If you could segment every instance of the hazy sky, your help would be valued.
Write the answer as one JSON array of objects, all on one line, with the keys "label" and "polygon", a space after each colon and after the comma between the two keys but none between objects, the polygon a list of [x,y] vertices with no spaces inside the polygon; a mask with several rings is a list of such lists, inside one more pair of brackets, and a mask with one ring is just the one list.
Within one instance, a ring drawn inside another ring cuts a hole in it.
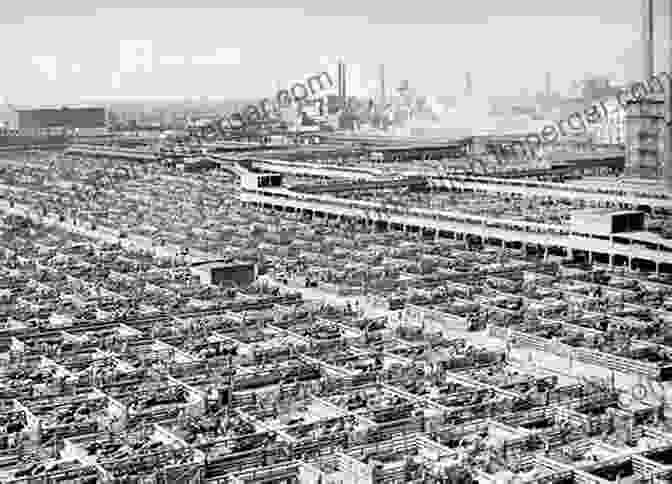
[{"label": "hazy sky", "polygon": [[[0,95],[17,104],[66,103],[89,97],[151,97],[220,96],[230,98],[254,98],[274,95],[276,90],[327,68],[335,74],[335,61],[341,56],[350,66],[350,82],[353,94],[364,94],[370,82],[376,78],[379,63],[385,63],[388,86],[397,86],[405,78],[423,94],[444,95],[462,94],[465,72],[472,71],[475,94],[517,94],[522,86],[534,91],[543,89],[545,71],[552,71],[554,88],[565,90],[571,80],[583,78],[586,73],[611,73],[627,79],[637,79],[641,62],[639,54],[640,1],[588,0],[539,1],[535,0],[402,1],[396,2],[358,0],[287,2],[282,8],[271,2],[247,1],[100,0],[43,2],[26,0],[19,2],[4,2],[0,16],[0,41],[3,45]],[[664,12],[658,12],[659,39],[667,37]],[[144,47],[151,62],[134,62]],[[657,61],[664,60],[663,44],[659,41]],[[669,3],[656,0],[657,6]]]}]

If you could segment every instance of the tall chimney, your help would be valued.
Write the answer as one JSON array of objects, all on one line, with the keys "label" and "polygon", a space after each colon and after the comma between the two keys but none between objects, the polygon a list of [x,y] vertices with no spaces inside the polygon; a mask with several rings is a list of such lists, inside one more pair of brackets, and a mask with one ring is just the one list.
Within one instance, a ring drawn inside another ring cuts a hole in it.
[{"label": "tall chimney", "polygon": [[642,53],[643,57],[643,80],[648,81],[654,73],[654,19],[653,0],[642,0],[642,39],[643,49]]},{"label": "tall chimney", "polygon": [[343,75],[342,68],[342,62],[343,61],[339,60],[337,66],[338,66],[337,79],[338,89],[338,93],[337,93],[339,97],[342,97],[342,79]]},{"label": "tall chimney", "polygon": [[465,79],[465,97],[469,97],[472,96],[473,92],[473,88],[472,77],[470,72],[466,72]]},{"label": "tall chimney", "polygon": [[342,62],[341,64],[342,68],[342,95],[344,99],[347,97],[347,73],[346,64]]},{"label": "tall chimney", "polygon": [[545,94],[547,98],[550,98],[552,95],[551,72],[546,72],[545,81]]},{"label": "tall chimney", "polygon": [[[664,92],[665,102],[665,127],[663,175],[666,193],[672,193],[672,79],[667,80]],[[667,46],[668,62],[672,67],[672,38],[670,38]],[[668,21],[672,28],[672,0],[669,1]],[[672,37],[672,29],[669,36]]]},{"label": "tall chimney", "polygon": [[386,100],[385,85],[385,75],[384,66],[382,63],[380,66],[380,104],[383,108],[385,105]]}]

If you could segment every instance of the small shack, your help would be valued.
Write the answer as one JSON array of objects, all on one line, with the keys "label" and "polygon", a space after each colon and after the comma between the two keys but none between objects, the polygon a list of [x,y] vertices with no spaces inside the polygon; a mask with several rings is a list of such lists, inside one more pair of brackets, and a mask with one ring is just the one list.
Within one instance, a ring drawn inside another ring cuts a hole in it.
[{"label": "small shack", "polygon": [[193,275],[199,278],[200,282],[205,285],[239,286],[244,287],[249,285],[257,279],[258,273],[257,263],[234,261],[221,261],[210,261],[192,264],[191,269]]}]

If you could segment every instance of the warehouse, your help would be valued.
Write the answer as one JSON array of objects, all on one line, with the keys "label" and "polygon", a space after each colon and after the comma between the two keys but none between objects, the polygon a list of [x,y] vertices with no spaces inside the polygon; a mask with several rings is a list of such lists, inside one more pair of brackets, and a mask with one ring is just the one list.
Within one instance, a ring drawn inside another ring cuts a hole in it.
[{"label": "warehouse", "polygon": [[61,134],[88,136],[93,136],[106,134],[107,116],[105,108],[89,106],[57,106],[55,107],[16,107],[18,130],[20,134],[36,136],[40,135]]}]

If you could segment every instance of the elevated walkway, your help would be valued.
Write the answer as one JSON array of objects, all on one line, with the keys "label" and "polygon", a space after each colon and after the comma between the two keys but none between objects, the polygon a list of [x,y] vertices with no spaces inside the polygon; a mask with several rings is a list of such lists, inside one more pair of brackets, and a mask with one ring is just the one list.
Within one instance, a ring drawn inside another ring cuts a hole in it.
[{"label": "elevated walkway", "polygon": [[367,181],[343,182],[334,182],[320,185],[314,184],[296,185],[292,187],[292,191],[303,193],[316,193],[345,192],[363,190],[375,190],[389,188],[401,188],[427,185],[427,178],[419,176],[410,176],[408,177],[398,178],[378,179]]},{"label": "elevated walkway", "polygon": [[142,161],[157,161],[161,158],[158,154],[152,151],[139,150],[123,148],[118,148],[100,145],[72,145],[65,149],[65,154],[77,154],[91,156],[102,156],[106,157],[128,159]]},{"label": "elevated walkway", "polygon": [[268,171],[285,174],[311,176],[325,178],[338,178],[358,180],[372,180],[383,175],[382,171],[376,169],[337,165],[330,165],[315,163],[281,160],[277,159],[259,158],[250,158],[253,168],[264,171]]},{"label": "elevated walkway", "polygon": [[[384,206],[379,203],[339,199],[334,196],[296,193],[288,190],[269,189],[262,191],[245,190],[241,192],[241,202],[337,216],[360,219],[408,228],[416,228],[432,232],[440,232],[478,236],[484,239],[493,239],[508,243],[512,242],[535,245],[547,248],[555,247],[585,252],[625,257],[630,262],[634,259],[651,261],[657,264],[672,264],[672,249],[659,240],[656,251],[636,244],[633,238],[629,244],[600,239],[588,234],[573,232],[570,227],[550,224],[538,224],[522,221],[472,216],[454,212],[443,212],[436,210],[410,208],[399,206]],[[627,238],[627,234],[618,234],[618,240]]]},{"label": "elevated walkway", "polygon": [[453,189],[488,193],[517,194],[525,196],[550,197],[557,199],[588,200],[600,203],[612,203],[635,207],[645,205],[672,210],[672,198],[665,196],[647,196],[647,192],[625,187],[620,188],[606,184],[597,185],[566,183],[543,182],[531,180],[508,179],[496,177],[482,177],[453,175],[455,176],[432,177],[432,185]]}]

